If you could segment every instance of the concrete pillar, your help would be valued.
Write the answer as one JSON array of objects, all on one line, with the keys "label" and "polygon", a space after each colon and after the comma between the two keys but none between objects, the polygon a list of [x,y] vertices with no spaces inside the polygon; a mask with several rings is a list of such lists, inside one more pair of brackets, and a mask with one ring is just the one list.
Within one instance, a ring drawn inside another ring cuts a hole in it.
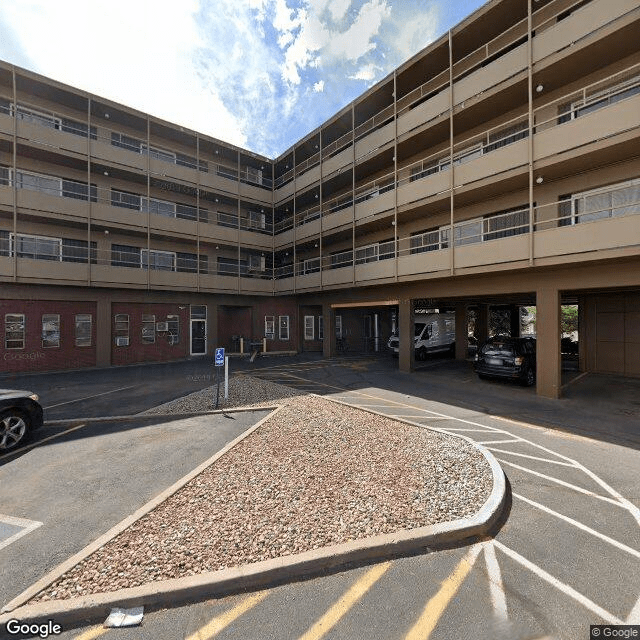
[{"label": "concrete pillar", "polygon": [[399,371],[410,372],[414,370],[415,362],[413,315],[412,299],[400,300],[399,305],[399,316],[398,320],[399,338]]},{"label": "concrete pillar", "polygon": [[324,339],[323,340],[323,357],[327,358],[335,356],[336,352],[335,314],[329,303],[324,303],[322,307]]},{"label": "concrete pillar", "polygon": [[477,307],[475,330],[475,336],[478,342],[478,347],[488,339],[489,331],[489,305],[485,304],[478,304]]},{"label": "concrete pillar", "polygon": [[464,360],[467,358],[468,350],[468,336],[467,313],[467,306],[463,303],[456,303],[455,312],[455,356],[456,360]]},{"label": "concrete pillar", "polygon": [[517,305],[510,305],[509,311],[510,317],[510,333],[511,337],[520,337],[521,326],[520,317],[520,307]]},{"label": "concrete pillar", "polygon": [[104,295],[100,295],[97,300],[96,309],[96,366],[101,367],[106,367],[111,365],[111,345],[112,337],[111,300]]},{"label": "concrete pillar", "polygon": [[536,356],[537,360],[537,394],[549,398],[559,398],[561,393],[560,312],[560,291],[549,286],[536,291],[536,322],[537,344]]},{"label": "concrete pillar", "polygon": [[587,349],[588,345],[587,334],[587,313],[586,300],[585,296],[580,296],[578,299],[578,357],[579,361],[578,366],[580,372],[587,371]]}]

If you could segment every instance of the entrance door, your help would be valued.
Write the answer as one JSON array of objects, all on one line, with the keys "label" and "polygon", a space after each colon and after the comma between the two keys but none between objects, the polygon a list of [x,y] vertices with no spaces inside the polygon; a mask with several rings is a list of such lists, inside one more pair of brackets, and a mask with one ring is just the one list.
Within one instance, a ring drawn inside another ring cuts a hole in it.
[{"label": "entrance door", "polygon": [[191,355],[206,355],[207,351],[207,336],[206,332],[207,318],[207,310],[206,306],[191,306]]}]

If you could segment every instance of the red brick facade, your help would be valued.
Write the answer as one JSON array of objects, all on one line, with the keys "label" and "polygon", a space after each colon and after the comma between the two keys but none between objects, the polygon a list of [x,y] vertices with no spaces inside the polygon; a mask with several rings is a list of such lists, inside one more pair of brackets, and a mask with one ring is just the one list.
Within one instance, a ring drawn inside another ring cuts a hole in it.
[{"label": "red brick facade", "polygon": [[[0,371],[9,372],[23,372],[71,369],[95,366],[96,362],[96,304],[91,302],[0,300],[0,317],[2,336],[0,347]],[[24,314],[25,329],[23,347],[7,348],[7,315]],[[59,315],[59,346],[43,346],[43,337],[42,316],[46,314]],[[91,316],[91,344],[87,346],[76,346],[76,322],[75,316],[81,314]]]},{"label": "red brick facade", "polygon": [[[114,302],[111,306],[111,365],[121,365],[138,363],[167,361],[186,358],[189,354],[190,327],[189,309],[186,305],[181,309],[179,305],[175,304],[131,303],[133,302],[121,303]],[[179,334],[177,343],[173,345],[168,333],[155,331],[154,343],[143,343],[142,325],[142,314],[155,315],[155,323],[166,322],[169,315],[179,315]],[[129,346],[116,346],[115,333],[115,317],[119,314],[128,315],[129,325]]]}]

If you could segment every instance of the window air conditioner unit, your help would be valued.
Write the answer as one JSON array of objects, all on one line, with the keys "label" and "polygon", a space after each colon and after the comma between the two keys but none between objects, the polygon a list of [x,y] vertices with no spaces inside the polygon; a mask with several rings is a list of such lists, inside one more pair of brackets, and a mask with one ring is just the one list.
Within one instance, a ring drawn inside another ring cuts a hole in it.
[{"label": "window air conditioner unit", "polygon": [[156,325],[156,330],[159,332],[167,332],[168,330],[168,322],[157,322]]},{"label": "window air conditioner unit", "polygon": [[265,271],[265,256],[250,255],[249,258],[249,270],[254,271]]},{"label": "window air conditioner unit", "polygon": [[122,337],[116,337],[115,340],[115,345],[119,347],[129,346],[129,337],[124,337],[120,336]]}]

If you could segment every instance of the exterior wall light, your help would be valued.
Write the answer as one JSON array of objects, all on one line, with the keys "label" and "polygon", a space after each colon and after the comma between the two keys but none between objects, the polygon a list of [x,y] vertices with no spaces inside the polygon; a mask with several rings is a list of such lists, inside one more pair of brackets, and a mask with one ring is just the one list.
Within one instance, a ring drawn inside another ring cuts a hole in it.
[{"label": "exterior wall light", "polygon": [[543,91],[544,87],[542,84],[540,84],[536,86],[536,91],[537,93],[541,93]]},{"label": "exterior wall light", "polygon": [[544,180],[545,179],[541,176],[538,176],[536,179],[536,183],[538,184],[542,184]]}]

